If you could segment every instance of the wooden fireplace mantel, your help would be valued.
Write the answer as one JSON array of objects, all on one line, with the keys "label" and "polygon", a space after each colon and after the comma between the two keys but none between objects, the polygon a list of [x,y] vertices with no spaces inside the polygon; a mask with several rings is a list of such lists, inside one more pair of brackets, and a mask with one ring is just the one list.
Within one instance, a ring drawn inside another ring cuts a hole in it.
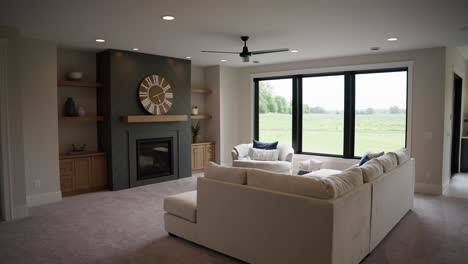
[{"label": "wooden fireplace mantel", "polygon": [[154,115],[135,115],[133,116],[122,116],[121,121],[127,123],[142,123],[163,122],[178,122],[187,121],[188,119],[188,115],[162,115],[158,116]]}]

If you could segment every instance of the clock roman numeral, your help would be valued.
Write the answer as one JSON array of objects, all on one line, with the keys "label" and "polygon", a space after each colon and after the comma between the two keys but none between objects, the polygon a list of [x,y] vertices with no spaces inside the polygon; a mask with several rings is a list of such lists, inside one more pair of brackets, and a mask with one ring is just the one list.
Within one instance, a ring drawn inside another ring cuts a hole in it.
[{"label": "clock roman numeral", "polygon": [[153,114],[154,114],[155,106],[154,104],[150,104],[149,107],[148,111]]},{"label": "clock roman numeral", "polygon": [[156,114],[159,115],[161,114],[160,107],[159,105],[156,105]]},{"label": "clock roman numeral", "polygon": [[148,91],[139,91],[139,96],[142,97],[148,97]]},{"label": "clock roman numeral", "polygon": [[172,102],[168,101],[170,100],[165,99],[164,103],[166,104],[169,109],[172,105]]},{"label": "clock roman numeral", "polygon": [[142,105],[146,108],[148,108],[148,104],[149,105],[152,103],[150,99],[149,98],[145,98],[142,102]]},{"label": "clock roman numeral", "polygon": [[165,96],[167,98],[173,98],[173,93],[166,93]]},{"label": "clock roman numeral", "polygon": [[153,83],[150,77],[146,77],[148,78],[145,78],[146,82],[148,83],[149,87],[153,86]]}]

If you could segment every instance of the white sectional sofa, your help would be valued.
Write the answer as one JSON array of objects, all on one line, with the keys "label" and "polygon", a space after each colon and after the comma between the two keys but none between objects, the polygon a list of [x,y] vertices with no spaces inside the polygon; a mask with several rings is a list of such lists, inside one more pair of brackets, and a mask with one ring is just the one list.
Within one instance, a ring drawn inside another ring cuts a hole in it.
[{"label": "white sectional sofa", "polygon": [[294,154],[294,150],[290,146],[283,144],[279,143],[277,148],[279,151],[278,160],[272,161],[266,161],[254,160],[250,159],[249,154],[249,149],[253,147],[252,143],[248,144],[242,144],[235,146],[231,152],[233,168],[234,167],[255,168],[274,172],[287,173],[291,173]]},{"label": "white sectional sofa", "polygon": [[414,184],[414,160],[403,156],[392,155],[390,163],[382,162],[380,167],[371,164],[366,167],[354,166],[340,173],[326,177],[304,176],[295,176],[252,169],[224,167],[212,164],[206,169],[205,177],[198,178],[197,191],[190,192],[168,197],[164,200],[165,216],[165,228],[168,233],[194,242],[220,252],[250,263],[358,263],[375,248],[388,233],[413,206]]}]

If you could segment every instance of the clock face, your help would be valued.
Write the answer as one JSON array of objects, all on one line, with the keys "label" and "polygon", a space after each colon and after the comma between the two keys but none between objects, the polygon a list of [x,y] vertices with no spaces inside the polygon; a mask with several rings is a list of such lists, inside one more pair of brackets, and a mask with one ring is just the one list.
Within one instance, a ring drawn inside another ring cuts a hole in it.
[{"label": "clock face", "polygon": [[139,89],[139,99],[143,107],[150,113],[156,115],[162,115],[167,113],[170,109],[172,105],[173,97],[172,89],[169,83],[165,78],[158,75],[147,75],[140,84]]}]

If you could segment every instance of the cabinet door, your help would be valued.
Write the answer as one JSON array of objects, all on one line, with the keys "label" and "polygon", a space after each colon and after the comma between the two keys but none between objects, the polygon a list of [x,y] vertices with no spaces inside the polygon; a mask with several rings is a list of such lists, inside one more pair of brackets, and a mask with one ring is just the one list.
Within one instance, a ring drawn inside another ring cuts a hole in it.
[{"label": "cabinet door", "polygon": [[73,181],[73,160],[60,160],[59,164],[60,170],[60,185],[62,193],[71,192],[74,190]]},{"label": "cabinet door", "polygon": [[91,158],[92,166],[90,181],[90,187],[95,189],[108,187],[107,186],[107,176],[106,157],[104,156],[94,156]]},{"label": "cabinet door", "polygon": [[204,167],[204,155],[205,149],[203,145],[198,145],[196,146],[192,146],[192,170],[202,170]]},{"label": "cabinet door", "polygon": [[213,144],[207,144],[209,145],[205,145],[205,163],[212,161],[215,162],[215,145]]},{"label": "cabinet door", "polygon": [[75,191],[81,191],[88,190],[90,187],[90,180],[89,182],[91,171],[91,158],[87,157],[83,158],[78,158],[74,159],[74,186]]}]

